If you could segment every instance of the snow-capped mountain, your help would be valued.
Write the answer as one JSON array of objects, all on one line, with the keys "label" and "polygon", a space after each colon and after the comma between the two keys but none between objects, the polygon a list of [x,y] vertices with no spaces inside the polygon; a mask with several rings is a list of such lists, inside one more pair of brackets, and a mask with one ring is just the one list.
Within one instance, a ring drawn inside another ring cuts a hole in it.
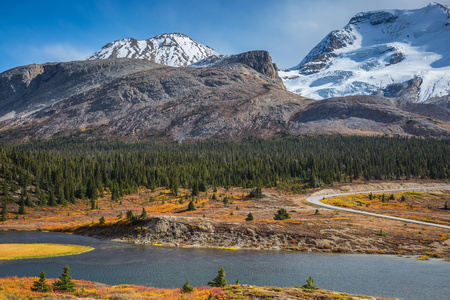
[{"label": "snow-capped mountain", "polygon": [[399,97],[415,102],[421,102],[431,98],[450,94],[450,8],[434,2],[424,8],[413,10],[384,10],[356,14],[343,29],[334,31],[327,36],[296,66],[289,70],[278,72],[287,89],[303,96],[315,99],[321,99],[339,96],[381,94],[390,97]]},{"label": "snow-capped mountain", "polygon": [[144,40],[137,40],[133,38],[129,38],[115,41],[106,45],[100,50],[91,55],[87,60],[118,58],[132,58],[149,60],[161,64],[178,67],[184,67],[212,55],[219,55],[214,50],[209,47],[196,42],[186,35],[178,33],[169,33],[160,35]]}]

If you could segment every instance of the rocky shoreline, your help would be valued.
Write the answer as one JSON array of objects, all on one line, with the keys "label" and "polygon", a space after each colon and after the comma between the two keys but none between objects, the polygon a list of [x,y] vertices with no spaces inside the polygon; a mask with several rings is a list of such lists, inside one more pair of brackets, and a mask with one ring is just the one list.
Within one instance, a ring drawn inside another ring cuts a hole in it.
[{"label": "rocky shoreline", "polygon": [[313,230],[307,225],[301,226],[305,230],[295,230],[279,224],[220,222],[207,218],[199,218],[168,216],[156,216],[138,224],[132,226],[123,221],[110,226],[86,226],[71,230],[72,233],[120,242],[165,246],[235,249],[280,250],[310,252],[341,253],[390,254],[415,255],[424,255],[450,257],[449,248],[450,240],[428,244],[415,243],[406,239],[402,241],[377,236],[365,237],[349,229],[345,232],[331,229]]}]

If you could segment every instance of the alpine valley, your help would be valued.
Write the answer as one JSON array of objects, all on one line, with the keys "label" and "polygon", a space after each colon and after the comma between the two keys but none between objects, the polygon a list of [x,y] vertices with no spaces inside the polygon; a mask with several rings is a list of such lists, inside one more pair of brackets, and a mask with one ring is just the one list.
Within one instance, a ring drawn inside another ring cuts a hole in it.
[{"label": "alpine valley", "polygon": [[131,38],[112,42],[82,61],[26,65],[0,73],[0,131],[2,140],[20,142],[78,134],[92,139],[115,139],[131,141],[159,138],[176,141],[217,138],[238,140],[250,136],[339,134],[350,135],[394,135],[450,138],[450,44],[449,7],[434,3],[422,9],[378,11],[356,14],[343,29],[331,32],[295,67],[289,70],[278,70],[267,51],[252,51],[235,55],[220,55],[209,47],[202,45],[180,33],[164,34],[142,41]]},{"label": "alpine valley", "polygon": [[[108,43],[82,60],[18,66],[0,73],[0,300],[45,299],[179,299],[193,300],[320,299],[449,299],[450,249],[450,7],[434,3],[420,9],[375,11],[356,14],[343,29],[332,31],[291,69],[280,70],[265,49],[224,55],[180,33],[166,33],[144,40],[128,38]],[[126,24],[131,16],[146,24],[175,28],[171,23],[193,25],[207,33],[206,22],[218,23],[232,34],[244,27],[232,17],[236,10],[248,16],[247,7],[260,6],[269,14],[275,13],[267,7],[297,3],[319,6],[330,1],[68,1],[47,0],[33,6],[34,17],[22,12],[26,5],[5,1],[3,7],[20,7],[20,15],[6,19],[10,29],[30,17],[24,27],[35,26],[36,16],[44,22],[46,30],[54,20],[56,30],[70,36],[76,24],[69,21],[75,15],[84,34],[97,37],[101,31],[127,30],[138,31],[148,27]],[[252,21],[257,20],[274,20],[253,12]],[[62,4],[69,13],[50,6]],[[356,2],[343,0],[338,5],[347,6]],[[61,266],[64,272],[56,279]],[[42,17],[50,12],[52,19]]]}]

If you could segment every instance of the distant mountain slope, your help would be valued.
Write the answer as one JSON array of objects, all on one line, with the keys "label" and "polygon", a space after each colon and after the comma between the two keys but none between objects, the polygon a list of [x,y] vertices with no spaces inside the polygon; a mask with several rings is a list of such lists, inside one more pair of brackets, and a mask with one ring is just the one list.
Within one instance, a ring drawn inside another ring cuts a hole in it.
[{"label": "distant mountain slope", "polygon": [[290,70],[278,72],[287,89],[305,97],[321,99],[339,96],[380,94],[389,97],[400,98],[415,102],[421,102],[431,98],[450,94],[450,9],[444,5],[433,3],[426,7],[415,10],[384,10],[356,14],[343,29],[334,31],[327,36],[295,67]]},{"label": "distant mountain slope", "polygon": [[182,141],[188,139],[240,139],[252,136],[267,138],[275,135],[298,134],[320,134],[373,135],[382,134],[431,137],[450,137],[449,108],[445,105],[446,99],[438,99],[425,104],[420,103],[408,105],[404,102],[376,96],[347,97],[317,101],[307,99],[285,90],[278,80],[268,75],[275,72],[270,57],[263,52],[257,51],[227,58],[222,57],[216,68],[176,68],[136,59],[115,59],[23,66],[0,74],[0,142],[24,142],[35,139],[49,139],[61,136],[80,135],[90,139],[114,139],[133,141],[152,138]]},{"label": "distant mountain slope", "polygon": [[88,60],[120,58],[127,58],[146,59],[161,64],[177,67],[184,67],[212,55],[217,55],[219,54],[209,47],[205,46],[194,41],[189,37],[183,34],[177,33],[169,33],[156,36],[155,37],[140,41],[133,38],[122,39],[108,44],[101,49],[90,56]]}]

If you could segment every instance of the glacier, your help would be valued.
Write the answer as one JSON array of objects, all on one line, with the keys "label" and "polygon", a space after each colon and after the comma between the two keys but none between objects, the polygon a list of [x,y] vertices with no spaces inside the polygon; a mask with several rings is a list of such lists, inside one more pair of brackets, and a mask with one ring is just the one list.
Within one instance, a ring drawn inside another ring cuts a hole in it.
[{"label": "glacier", "polygon": [[417,84],[417,89],[409,100],[415,102],[422,102],[431,98],[443,96],[450,94],[450,9],[446,6],[436,3],[432,3],[424,8],[412,10],[386,10],[366,12],[355,15],[343,29],[333,31],[327,36],[296,66],[287,70],[279,70],[279,75],[287,89],[302,96],[318,100],[333,97],[353,95],[371,95],[376,94],[389,96],[388,92],[394,86],[410,83]]}]

